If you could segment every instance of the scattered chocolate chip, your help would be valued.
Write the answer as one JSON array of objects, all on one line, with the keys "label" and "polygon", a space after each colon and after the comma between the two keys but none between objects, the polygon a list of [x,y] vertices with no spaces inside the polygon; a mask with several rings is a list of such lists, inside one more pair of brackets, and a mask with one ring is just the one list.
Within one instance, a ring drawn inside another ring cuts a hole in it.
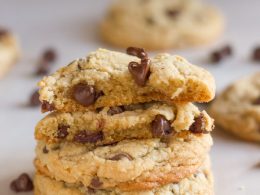
[{"label": "scattered chocolate chip", "polygon": [[175,18],[176,17],[181,13],[180,10],[176,9],[169,9],[167,10],[166,11],[166,15],[171,18]]},{"label": "scattered chocolate chip", "polygon": [[50,64],[44,61],[41,61],[39,64],[35,74],[39,76],[43,75],[47,75],[49,72],[50,68]]},{"label": "scattered chocolate chip", "polygon": [[195,118],[193,123],[190,127],[189,130],[193,133],[198,134],[203,133],[207,134],[205,133],[209,133],[205,128],[205,120],[202,114],[199,115],[199,116]]},{"label": "scattered chocolate chip", "polygon": [[33,185],[32,181],[28,175],[29,174],[24,173],[22,174],[21,174],[18,178],[11,182],[10,186],[11,190],[15,191],[16,192],[25,192],[32,191],[33,189]]},{"label": "scattered chocolate chip", "polygon": [[260,62],[260,47],[256,47],[253,52],[252,57],[253,60],[256,61]]},{"label": "scattered chocolate chip", "polygon": [[155,23],[154,19],[150,17],[147,17],[145,20],[148,25],[154,25]]},{"label": "scattered chocolate chip", "polygon": [[153,136],[156,137],[162,137],[164,135],[168,135],[172,133],[173,132],[170,121],[169,121],[162,115],[156,115],[155,119],[151,122],[151,131]]},{"label": "scattered chocolate chip", "polygon": [[1,27],[0,32],[0,38],[5,36],[9,34],[9,33],[6,29],[2,29]]},{"label": "scattered chocolate chip", "polygon": [[130,55],[135,56],[141,59],[147,59],[148,57],[148,56],[144,49],[142,48],[132,47],[128,47],[126,51],[127,54]]},{"label": "scattered chocolate chip", "polygon": [[55,61],[57,57],[56,51],[54,49],[50,48],[48,49],[46,49],[43,54],[42,57],[43,61],[51,62],[51,63]]},{"label": "scattered chocolate chip", "polygon": [[81,83],[79,83],[73,87],[73,98],[80,104],[84,106],[89,106],[95,103],[96,99],[98,98],[94,86]]},{"label": "scattered chocolate chip", "polygon": [[96,143],[98,141],[103,140],[103,132],[101,131],[96,132],[92,131],[88,131],[84,130],[79,132],[74,136],[74,140],[75,142],[84,143]]},{"label": "scattered chocolate chip", "polygon": [[45,145],[43,149],[44,150],[42,150],[44,154],[47,154],[49,151]]},{"label": "scattered chocolate chip", "polygon": [[34,107],[41,105],[41,103],[39,99],[39,95],[38,90],[35,90],[31,95],[29,103],[29,106]]},{"label": "scattered chocolate chip", "polygon": [[211,53],[210,57],[212,62],[217,63],[219,62],[228,56],[232,55],[232,48],[228,45],[227,45],[223,47],[218,50],[215,51]]},{"label": "scattered chocolate chip", "polygon": [[109,159],[109,160],[116,161],[123,160],[121,159],[126,158],[131,161],[132,159],[133,161],[133,157],[127,153],[123,152],[122,152],[118,154],[117,154],[114,156],[110,158]]},{"label": "scattered chocolate chip", "polygon": [[57,134],[57,138],[62,139],[66,138],[69,133],[67,132],[69,131],[67,131],[70,126],[66,125],[59,125],[58,127]]},{"label": "scattered chocolate chip", "polygon": [[260,97],[257,98],[253,101],[253,105],[260,105]]},{"label": "scattered chocolate chip", "polygon": [[141,86],[145,86],[145,84],[148,79],[150,74],[150,70],[149,66],[150,60],[148,59],[142,59],[140,64],[136,62],[130,62],[128,66],[129,71],[133,77],[137,85]]},{"label": "scattered chocolate chip", "polygon": [[49,102],[45,101],[43,101],[42,104],[41,108],[42,112],[44,112],[53,111],[55,108],[52,103],[51,105]]},{"label": "scattered chocolate chip", "polygon": [[108,111],[107,112],[108,115],[112,115],[119,114],[123,112],[124,112],[124,110],[122,106],[116,106],[114,107],[110,107]]},{"label": "scattered chocolate chip", "polygon": [[91,180],[91,184],[90,185],[94,188],[100,188],[101,187],[103,183],[100,181],[98,177],[96,177]]}]

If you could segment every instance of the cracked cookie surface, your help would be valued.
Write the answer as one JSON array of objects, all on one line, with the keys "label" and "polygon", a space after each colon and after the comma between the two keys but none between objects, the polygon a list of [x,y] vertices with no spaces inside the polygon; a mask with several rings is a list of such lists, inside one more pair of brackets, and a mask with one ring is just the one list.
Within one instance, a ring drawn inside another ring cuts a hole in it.
[{"label": "cracked cookie surface", "polygon": [[209,112],[215,118],[216,124],[222,127],[226,130],[241,138],[249,141],[253,141],[260,142],[260,73],[256,73],[256,74],[243,78],[235,82],[225,89],[214,101],[211,106]]},{"label": "cracked cookie surface", "polygon": [[127,2],[118,0],[111,7],[106,16],[101,24],[101,34],[104,40],[114,45],[125,48],[131,45],[141,47],[152,50],[189,47],[196,45],[201,45],[209,43],[215,40],[220,35],[223,30],[224,25],[224,21],[222,16],[218,10],[198,0],[166,0],[162,1],[158,0],[128,0]]},{"label": "cracked cookie surface", "polygon": [[[92,144],[101,145],[113,143],[127,139],[146,139],[166,136],[170,133],[174,133],[182,131],[193,131],[196,133],[210,132],[213,127],[213,119],[211,119],[205,111],[200,112],[196,106],[190,103],[181,103],[170,106],[162,103],[154,102],[155,103],[150,103],[117,107],[108,108],[104,107],[100,112],[92,111],[68,113],[54,112],[48,115],[38,123],[35,129],[35,136],[37,140],[42,140],[48,143],[55,143],[67,141],[70,142],[76,142],[86,144]],[[79,135],[85,136],[84,139],[78,139]],[[196,129],[191,128],[197,124]]]},{"label": "cracked cookie surface", "polygon": [[64,181],[71,184],[82,184],[86,187],[98,189],[104,189],[117,188],[123,191],[136,190],[147,190],[171,183],[175,183],[192,174],[202,165],[212,144],[212,140],[210,134],[203,134],[197,135],[187,132],[181,132],[163,139],[125,140],[112,145],[99,147],[87,147],[83,145],[68,143],[55,144],[47,145],[43,142],[38,142],[36,150],[36,155],[35,166],[40,172],[59,181]]},{"label": "cracked cookie surface", "polygon": [[[65,67],[60,69],[52,75],[44,78],[39,84],[40,90],[39,89],[40,99],[43,103],[43,111],[59,110],[63,112],[67,112],[93,110],[102,107],[108,107],[133,104],[152,101],[165,101],[170,103],[178,101],[191,102],[207,102],[214,98],[215,90],[215,83],[211,74],[205,70],[199,67],[193,65],[181,57],[177,56],[172,56],[168,54],[159,54],[149,60],[149,68],[148,77],[144,86],[141,86],[136,83],[136,79],[140,79],[141,75],[135,70],[143,71],[139,65],[140,59],[136,57],[118,52],[114,52],[103,49],[100,49],[95,52],[92,52],[88,57],[73,61],[72,63]],[[133,62],[132,73],[129,72],[129,62]],[[142,62],[147,59],[141,59]],[[134,73],[136,77],[132,77]]]}]

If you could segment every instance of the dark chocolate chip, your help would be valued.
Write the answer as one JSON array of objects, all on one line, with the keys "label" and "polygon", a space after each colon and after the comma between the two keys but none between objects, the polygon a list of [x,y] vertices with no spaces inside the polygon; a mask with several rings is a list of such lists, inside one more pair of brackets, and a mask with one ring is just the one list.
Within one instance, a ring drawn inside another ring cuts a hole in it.
[{"label": "dark chocolate chip", "polygon": [[90,185],[94,188],[99,188],[104,184],[98,179],[100,178],[96,177],[91,180],[91,184]]},{"label": "dark chocolate chip", "polygon": [[145,84],[149,77],[150,73],[150,69],[149,65],[150,61],[149,59],[142,59],[140,64],[136,62],[130,62],[128,66],[129,71],[133,77],[137,85],[141,86],[145,86]]},{"label": "dark chocolate chip", "polygon": [[144,49],[142,48],[132,47],[128,47],[126,51],[128,55],[130,55],[135,56],[141,59],[145,59],[149,57],[148,56]]},{"label": "dark chocolate chip", "polygon": [[24,173],[22,174],[18,177],[18,178],[11,182],[10,187],[13,191],[18,192],[25,192],[32,191],[33,189],[33,185],[32,181],[28,175],[29,174]]},{"label": "dark chocolate chip", "polygon": [[62,139],[66,138],[69,133],[67,132],[69,131],[67,131],[70,126],[66,125],[59,125],[57,131],[57,138]]},{"label": "dark chocolate chip", "polygon": [[124,112],[124,108],[121,106],[116,106],[114,107],[110,107],[108,111],[107,112],[108,115],[112,115],[119,114],[123,112]]},{"label": "dark chocolate chip", "polygon": [[120,152],[122,153],[117,154],[114,156],[110,158],[109,159],[109,160],[116,161],[123,160],[121,159],[126,158],[131,161],[132,159],[133,161],[133,157],[129,154],[124,152]]},{"label": "dark chocolate chip", "polygon": [[42,150],[44,154],[47,154],[49,151],[45,145],[44,148]]},{"label": "dark chocolate chip", "polygon": [[252,60],[260,62],[260,47],[258,47],[254,49],[252,56]]},{"label": "dark chocolate chip", "polygon": [[207,134],[205,133],[209,133],[205,128],[205,120],[202,114],[199,115],[199,116],[195,118],[193,123],[190,127],[189,130],[193,133],[198,134],[203,133]]},{"label": "dark chocolate chip", "polygon": [[51,105],[49,102],[45,101],[43,101],[42,104],[41,108],[42,112],[53,111],[55,108],[52,103]]},{"label": "dark chocolate chip", "polygon": [[260,105],[260,97],[257,98],[253,101],[253,105]]},{"label": "dark chocolate chip", "polygon": [[217,63],[221,61],[226,57],[232,55],[233,51],[232,53],[232,49],[231,46],[227,45],[225,46],[220,49],[213,52],[212,52],[210,57],[212,62]]},{"label": "dark chocolate chip", "polygon": [[84,143],[95,143],[101,140],[103,140],[103,132],[101,131],[96,132],[94,131],[88,131],[84,130],[79,132],[74,136],[74,140],[75,142]]},{"label": "dark chocolate chip", "polygon": [[180,10],[174,9],[170,9],[166,10],[166,15],[171,18],[175,18],[181,13]]},{"label": "dark chocolate chip", "polygon": [[29,106],[34,107],[41,105],[41,103],[39,99],[39,95],[38,90],[35,90],[31,95],[29,103]]},{"label": "dark chocolate chip", "polygon": [[170,121],[169,121],[162,115],[156,115],[155,119],[152,121],[151,126],[151,131],[153,136],[156,137],[162,137],[164,135],[168,135],[172,133],[173,132]]},{"label": "dark chocolate chip", "polygon": [[57,56],[56,51],[54,49],[48,48],[50,49],[45,50],[42,56],[42,60],[45,61],[50,62],[54,62],[56,60]]},{"label": "dark chocolate chip", "polygon": [[211,58],[211,62],[216,63],[220,62],[222,60],[223,56],[221,52],[217,51],[213,52],[212,51],[210,58]]},{"label": "dark chocolate chip", "polygon": [[80,104],[84,106],[89,106],[95,103],[95,102],[97,98],[96,90],[95,90],[94,86],[81,83],[79,83],[73,87],[73,98]]}]

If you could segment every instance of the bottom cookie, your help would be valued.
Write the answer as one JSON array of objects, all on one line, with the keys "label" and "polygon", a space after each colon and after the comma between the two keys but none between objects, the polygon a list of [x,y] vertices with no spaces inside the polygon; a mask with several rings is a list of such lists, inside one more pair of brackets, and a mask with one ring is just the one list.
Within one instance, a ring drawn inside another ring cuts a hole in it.
[{"label": "bottom cookie", "polygon": [[146,191],[135,191],[123,192],[118,189],[104,190],[96,190],[78,185],[74,185],[66,184],[65,182],[57,181],[41,174],[37,172],[34,179],[35,190],[34,194],[37,195],[86,195],[90,194],[101,195],[184,195],[188,194],[197,195],[213,195],[213,180],[212,173],[210,169],[209,160],[207,160],[199,171],[191,176],[180,181],[179,183],[169,184],[162,187]]}]

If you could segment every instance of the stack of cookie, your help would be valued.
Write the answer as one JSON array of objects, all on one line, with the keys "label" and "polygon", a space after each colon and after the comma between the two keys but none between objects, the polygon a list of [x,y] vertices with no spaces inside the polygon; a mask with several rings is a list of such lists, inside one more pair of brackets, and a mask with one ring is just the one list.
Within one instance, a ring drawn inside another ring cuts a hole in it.
[{"label": "stack of cookie", "polygon": [[214,80],[208,72],[191,64],[181,57],[161,54],[150,59],[144,49],[129,47],[126,54],[100,49],[92,53],[88,57],[74,61],[50,76],[44,78],[39,84],[43,111],[54,111],[41,120],[36,127],[35,136],[37,140],[35,165],[37,170],[34,182],[36,195],[53,195],[60,194],[64,195],[103,194],[123,194],[127,195],[136,194],[213,194],[212,181],[208,153],[212,144],[210,133],[213,127],[213,121],[205,111],[201,111],[190,102],[208,102],[214,97],[215,89]]}]

